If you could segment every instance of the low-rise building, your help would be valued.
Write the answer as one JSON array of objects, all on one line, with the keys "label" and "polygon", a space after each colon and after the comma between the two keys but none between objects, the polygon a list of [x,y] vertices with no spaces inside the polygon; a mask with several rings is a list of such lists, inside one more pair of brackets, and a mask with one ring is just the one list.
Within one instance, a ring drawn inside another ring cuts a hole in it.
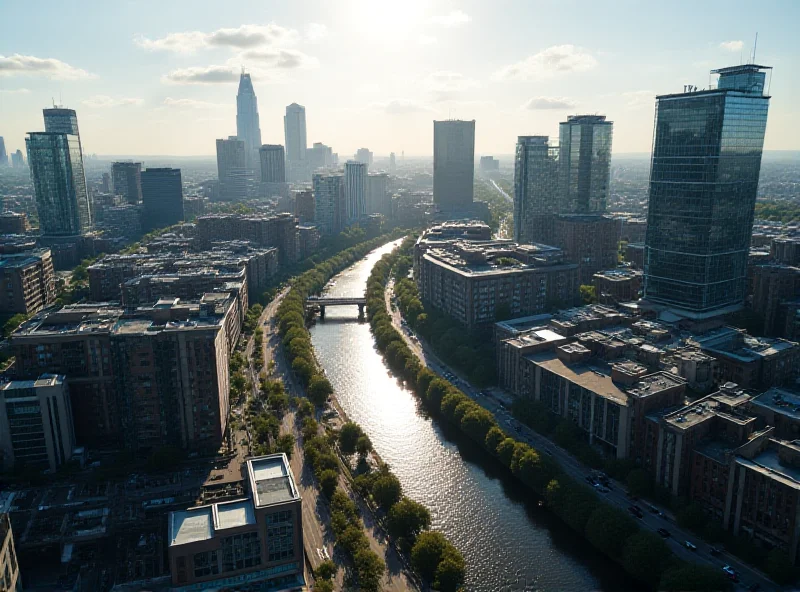
[{"label": "low-rise building", "polygon": [[579,281],[581,285],[588,285],[592,283],[593,275],[597,272],[615,267],[618,261],[620,222],[611,217],[599,215],[571,214],[564,214],[555,217],[554,239],[552,244],[563,250],[565,260],[579,264]]},{"label": "low-rise building", "polygon": [[760,331],[767,336],[785,337],[784,332],[786,325],[786,316],[791,308],[782,305],[797,299],[800,294],[800,267],[781,264],[765,264],[752,266],[747,269],[751,287],[750,294],[750,303],[752,310],[764,321]]},{"label": "low-rise building", "polygon": [[645,243],[630,243],[625,246],[625,261],[631,264],[635,269],[642,270],[644,269],[644,263]]},{"label": "low-rise building", "polygon": [[234,214],[217,214],[198,217],[196,221],[197,227],[197,237],[202,247],[213,242],[235,240],[247,240],[260,247],[274,247],[278,249],[280,262],[284,265],[291,265],[297,261],[299,253],[297,219],[291,214],[280,214],[272,216],[244,215]]},{"label": "low-rise building", "polygon": [[53,472],[71,459],[75,443],[72,411],[69,394],[64,376],[45,374],[34,380],[14,380],[0,386],[0,450],[2,454],[2,468],[7,471],[18,468],[49,469]]},{"label": "low-rise building", "polygon": [[775,430],[775,437],[786,440],[795,440],[800,439],[800,391],[787,388],[773,387],[753,398],[750,402],[750,412],[760,419],[760,426],[773,426]]},{"label": "low-rise building", "polygon": [[54,265],[50,249],[43,248],[20,252],[20,253],[0,255],[0,313],[14,314],[18,313],[27,314],[33,313],[54,302],[56,297]]},{"label": "low-rise building", "polygon": [[616,268],[610,270],[602,271],[594,274],[593,279],[593,285],[595,286],[598,302],[605,304],[613,304],[626,301],[637,300],[641,289],[643,278],[642,271],[628,268]]},{"label": "low-rise building", "polygon": [[237,588],[246,584],[262,583],[271,590],[291,590],[304,588],[304,560],[301,497],[285,454],[276,454],[248,459],[244,468],[248,487],[247,496],[243,499],[221,502],[170,513],[168,554],[174,592],[186,592],[203,589]]},{"label": "low-rise building", "polygon": [[422,299],[437,309],[448,314],[469,328],[494,322],[503,318],[511,318],[539,313],[558,303],[570,303],[577,295],[577,265],[563,262],[560,249],[544,245],[520,245],[507,241],[475,241],[428,239],[426,234],[419,239],[415,248],[414,270]]},{"label": "low-rise building", "polygon": [[793,266],[800,266],[800,236],[790,237],[783,236],[773,238],[770,242],[770,254],[772,259],[778,263]]},{"label": "low-rise building", "polygon": [[11,524],[8,513],[0,514],[0,583],[4,592],[22,592],[22,580],[17,559]]},{"label": "low-rise building", "polygon": [[26,214],[16,212],[7,211],[0,213],[0,235],[24,235],[30,228]]},{"label": "low-rise building", "polygon": [[314,225],[302,225],[298,227],[299,247],[300,259],[305,259],[315,253],[319,246],[321,238],[320,230]]}]

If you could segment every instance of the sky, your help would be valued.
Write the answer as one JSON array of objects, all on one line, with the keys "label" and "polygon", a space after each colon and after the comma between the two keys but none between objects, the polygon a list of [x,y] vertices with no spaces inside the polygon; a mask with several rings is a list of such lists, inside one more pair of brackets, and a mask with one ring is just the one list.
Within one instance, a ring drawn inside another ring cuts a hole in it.
[{"label": "sky", "polygon": [[404,0],[337,1],[207,0],[21,1],[0,0],[0,132],[9,150],[24,149],[24,133],[43,130],[42,109],[55,102],[77,110],[84,151],[101,155],[214,155],[215,139],[236,134],[235,97],[241,67],[251,73],[258,100],[263,143],[284,143],[283,120],[285,106],[296,101],[306,107],[308,143],[323,142],[345,159],[363,146],[380,156],[391,152],[419,157],[432,154],[434,119],[476,119],[476,155],[511,154],[518,135],[558,135],[558,122],[575,113],[602,113],[614,122],[613,153],[650,152],[656,95],[683,91],[684,85],[709,86],[709,69],[748,62],[757,31],[757,63],[774,66],[765,150],[800,150],[800,34],[800,1],[674,0],[496,0],[492,1]]}]

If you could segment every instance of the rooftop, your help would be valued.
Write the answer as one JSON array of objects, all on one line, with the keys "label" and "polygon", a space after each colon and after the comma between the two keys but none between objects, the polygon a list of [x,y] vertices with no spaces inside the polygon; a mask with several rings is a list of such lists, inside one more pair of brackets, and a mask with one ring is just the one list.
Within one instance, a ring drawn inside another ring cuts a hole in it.
[{"label": "rooftop", "polygon": [[782,388],[774,387],[752,399],[752,404],[757,406],[766,408],[780,414],[800,419],[800,392],[790,390]]},{"label": "rooftop", "polygon": [[800,490],[800,469],[790,466],[781,463],[778,451],[771,446],[752,459],[748,459],[740,457],[736,458],[737,463],[768,476],[786,485],[795,489]]},{"label": "rooftop", "polygon": [[289,467],[287,457],[283,454],[275,454],[249,459],[247,462],[247,466],[251,489],[254,493],[255,506],[259,508],[300,499],[299,493],[296,487],[292,473]]},{"label": "rooftop", "polygon": [[169,545],[174,546],[197,542],[211,539],[213,536],[213,506],[204,506],[183,511],[170,512],[169,521]]}]

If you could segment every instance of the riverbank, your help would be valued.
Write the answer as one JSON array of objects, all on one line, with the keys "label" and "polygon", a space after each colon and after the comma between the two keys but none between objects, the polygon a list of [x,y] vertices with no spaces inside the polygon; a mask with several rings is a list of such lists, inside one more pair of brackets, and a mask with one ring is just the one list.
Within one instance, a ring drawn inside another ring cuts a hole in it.
[{"label": "riverbank", "polygon": [[454,386],[428,370],[411,350],[392,324],[385,298],[385,287],[395,262],[409,252],[412,245],[407,242],[404,249],[384,257],[375,267],[368,283],[367,299],[368,313],[378,347],[397,376],[405,381],[433,416],[452,425],[504,465],[518,480],[544,500],[548,509],[585,537],[588,542],[642,582],[665,589],[725,589],[731,586],[721,573],[714,568],[679,562],[660,538],[647,532],[642,532],[630,517],[598,499],[585,487],[566,475],[550,457],[506,434],[499,426],[494,416]]}]

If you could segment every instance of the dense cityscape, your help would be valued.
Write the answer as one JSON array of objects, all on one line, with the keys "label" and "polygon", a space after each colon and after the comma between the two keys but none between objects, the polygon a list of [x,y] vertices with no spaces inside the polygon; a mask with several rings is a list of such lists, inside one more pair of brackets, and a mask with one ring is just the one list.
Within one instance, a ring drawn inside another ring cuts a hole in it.
[{"label": "dense cityscape", "polygon": [[[646,97],[653,114],[652,153],[615,153],[615,130],[627,116],[544,96],[558,135],[534,135],[523,125],[503,152],[483,153],[479,133],[493,121],[425,116],[432,126],[427,156],[359,147],[352,155],[319,140],[314,111],[294,101],[285,106],[282,123],[259,109],[260,70],[240,65],[224,74],[236,113],[229,133],[195,149],[198,156],[95,155],[79,104],[26,105],[42,122],[22,137],[0,136],[0,506],[0,591],[277,591],[789,590],[800,584],[800,164],[797,151],[768,150],[772,66],[759,63],[754,45],[749,56],[710,65],[708,86],[665,86]],[[136,41],[141,47],[201,42],[245,48],[261,33],[243,27]],[[0,54],[0,76],[14,76],[38,58]],[[471,19],[459,10],[425,22],[457,27]],[[299,60],[303,53],[291,48],[280,59]]]}]

